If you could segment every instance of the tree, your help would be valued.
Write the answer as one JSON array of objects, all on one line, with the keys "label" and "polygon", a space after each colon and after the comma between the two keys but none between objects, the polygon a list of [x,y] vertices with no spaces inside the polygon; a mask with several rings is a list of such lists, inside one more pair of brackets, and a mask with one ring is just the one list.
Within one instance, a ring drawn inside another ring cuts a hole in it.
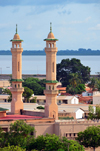
[{"label": "tree", "polygon": [[100,79],[97,78],[95,84],[95,86],[99,92],[100,90]]},{"label": "tree", "polygon": [[40,80],[37,78],[27,78],[25,79],[24,80],[23,85],[24,87],[28,87],[28,88],[32,89],[35,95],[43,95],[44,93],[45,86],[45,82],[46,80],[45,79],[41,80]]},{"label": "tree", "polygon": [[24,96],[25,102],[28,102],[30,97],[31,97],[34,92],[33,91],[33,90],[27,87],[24,87],[23,98]]},{"label": "tree", "polygon": [[91,90],[92,88],[92,92],[95,88],[96,80],[93,78],[91,78],[89,83],[88,84],[88,88],[89,86]]},{"label": "tree", "polygon": [[99,105],[95,106],[97,107],[89,106],[89,110],[88,119],[92,119],[90,120],[95,119],[100,119],[100,106]]},{"label": "tree", "polygon": [[95,151],[95,148],[100,146],[100,126],[95,127],[97,126],[91,126],[89,127],[85,130],[86,131],[80,132],[78,133],[78,137],[76,138],[79,142],[80,144],[85,146],[86,147],[93,147],[94,151]]},{"label": "tree", "polygon": [[80,83],[83,83],[84,84],[89,81],[90,77],[90,68],[87,66],[82,65],[79,59],[76,59],[74,58],[70,60],[68,59],[64,59],[60,62],[62,63],[57,64],[57,80],[63,83],[61,84],[64,86],[66,86],[70,84],[70,80],[71,78],[70,74],[75,73],[77,73],[78,77],[79,80],[80,78]]},{"label": "tree", "polygon": [[73,151],[71,150],[75,151],[79,151],[81,147],[81,151],[84,151],[83,145],[82,147],[78,142],[69,140],[65,137],[61,138],[58,136],[54,134],[53,135],[49,134],[47,134],[44,136],[42,135],[37,137],[35,141],[31,143],[30,149],[34,149],[33,148],[40,150],[39,151],[43,150],[46,151]]},{"label": "tree", "polygon": [[0,151],[26,151],[26,149],[22,149],[21,147],[12,145],[13,146],[3,147],[5,148],[0,148]]},{"label": "tree", "polygon": [[34,127],[32,127],[24,122],[23,120],[19,120],[10,125],[9,137],[8,142],[10,145],[16,145],[14,146],[19,145],[23,148],[26,148],[28,144],[31,140],[34,140],[34,136],[33,138],[30,134],[34,132]]},{"label": "tree", "polygon": [[78,84],[75,88],[70,84],[71,85],[67,85],[66,90],[66,92],[72,94],[72,95],[75,94],[81,94],[84,90],[85,92],[85,84]]}]

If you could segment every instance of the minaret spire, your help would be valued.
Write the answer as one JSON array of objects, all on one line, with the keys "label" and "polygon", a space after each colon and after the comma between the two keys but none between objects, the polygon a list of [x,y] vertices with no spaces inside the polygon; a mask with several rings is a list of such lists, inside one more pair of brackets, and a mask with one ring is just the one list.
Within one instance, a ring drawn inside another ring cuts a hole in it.
[{"label": "minaret spire", "polygon": [[50,22],[50,33],[52,33],[52,22]]},{"label": "minaret spire", "polygon": [[16,35],[17,33],[17,23],[16,25]]}]

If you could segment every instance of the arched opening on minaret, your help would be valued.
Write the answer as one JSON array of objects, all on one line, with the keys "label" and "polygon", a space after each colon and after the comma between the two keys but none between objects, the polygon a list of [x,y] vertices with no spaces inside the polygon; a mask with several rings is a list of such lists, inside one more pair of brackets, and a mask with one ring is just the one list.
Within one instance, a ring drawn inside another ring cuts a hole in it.
[{"label": "arched opening on minaret", "polygon": [[52,71],[54,72],[54,61],[52,65],[53,67]]},{"label": "arched opening on minaret", "polygon": [[19,70],[19,61],[18,63],[18,72]]},{"label": "arched opening on minaret", "polygon": [[20,88],[20,84],[18,84],[18,88]]},{"label": "arched opening on minaret", "polygon": [[16,48],[16,44],[14,44],[14,48]]},{"label": "arched opening on minaret", "polygon": [[49,43],[49,48],[51,48],[51,43]]},{"label": "arched opening on minaret", "polygon": [[15,87],[16,89],[16,85],[15,83]]},{"label": "arched opening on minaret", "polygon": [[52,43],[52,47],[54,48],[54,43]]}]

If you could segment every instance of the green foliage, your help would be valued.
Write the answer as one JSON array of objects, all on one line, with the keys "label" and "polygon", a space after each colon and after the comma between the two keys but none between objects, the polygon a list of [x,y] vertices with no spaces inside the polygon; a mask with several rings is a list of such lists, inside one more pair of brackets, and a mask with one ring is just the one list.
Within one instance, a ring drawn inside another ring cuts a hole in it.
[{"label": "green foliage", "polygon": [[33,90],[35,95],[43,95],[44,93],[43,92],[45,88],[45,82],[46,80],[45,79],[41,80],[40,80],[37,78],[26,78],[25,80],[24,78],[23,86],[26,87],[27,87]]},{"label": "green foliage", "polygon": [[97,79],[91,78],[89,83],[88,86],[89,87],[93,90],[95,90],[96,80]]},{"label": "green foliage", "polygon": [[6,89],[8,88],[4,89],[3,88],[2,94],[8,94],[9,95],[8,102],[11,102],[12,100],[12,94],[10,90],[11,89]]},{"label": "green foliage", "polygon": [[60,120],[64,120],[75,119],[73,117],[59,117]]},{"label": "green foliage", "polygon": [[30,149],[33,149],[33,147],[36,149],[40,150],[39,151],[43,150],[44,151],[68,151],[68,147],[69,149],[69,151],[79,151],[81,148],[81,151],[84,151],[83,145],[82,147],[78,142],[69,140],[65,137],[62,138],[62,139],[58,136],[54,134],[53,135],[49,134],[47,134],[44,136],[42,135],[37,137],[35,140],[35,142],[31,142]]},{"label": "green foliage", "polygon": [[5,148],[0,148],[0,151],[26,151],[26,149],[22,149],[21,147],[12,145],[13,146],[3,147]]},{"label": "green foliage", "polygon": [[95,89],[96,87],[99,92],[100,90],[100,79],[96,79],[95,85]]},{"label": "green foliage", "polygon": [[36,103],[36,101],[37,97],[35,97],[29,101],[31,102],[29,103]]},{"label": "green foliage", "polygon": [[31,141],[31,137],[30,133],[34,132],[34,127],[32,127],[24,122],[23,120],[19,120],[15,122],[13,122],[15,123],[10,125],[10,129],[9,136],[10,136],[9,141],[10,145],[20,145],[22,148],[26,148],[28,142],[29,143]]},{"label": "green foliage", "polygon": [[79,131],[78,135],[77,139],[81,145],[84,145],[86,147],[93,147],[95,151],[95,148],[99,146],[100,146],[100,126],[95,127],[97,126],[91,126],[89,127],[85,130],[86,131],[80,132]]},{"label": "green foliage", "polygon": [[0,131],[0,147],[2,147],[2,148],[9,145],[20,146],[23,148],[26,148],[29,142],[30,143],[32,139],[33,142],[34,137],[31,136],[30,133],[34,132],[34,127],[32,127],[24,122],[23,120],[19,120],[21,121],[17,121],[10,125],[10,131],[5,133],[1,130]]},{"label": "green foliage", "polygon": [[59,149],[56,151],[66,151],[63,149]]},{"label": "green foliage", "polygon": [[46,109],[42,106],[38,106],[37,109]]},{"label": "green foliage", "polygon": [[10,125],[10,133],[12,133],[16,135],[19,134],[23,136],[27,136],[28,135],[32,132],[34,132],[34,127],[32,127],[24,122],[23,120],[17,120],[17,121]]},{"label": "green foliage", "polygon": [[72,95],[75,94],[81,94],[84,90],[85,92],[85,84],[79,84],[75,87],[72,86],[74,85],[68,85],[66,88],[66,92],[72,94]]},{"label": "green foliage", "polygon": [[70,60],[68,59],[64,59],[60,62],[62,63],[57,64],[57,80],[62,82],[62,85],[65,86],[69,85],[70,83],[70,79],[72,79],[72,78],[71,74],[75,73],[77,74],[77,78],[80,79],[80,83],[83,83],[84,84],[89,81],[90,77],[90,68],[87,66],[82,65],[79,59],[74,58]]},{"label": "green foliage", "polygon": [[88,119],[92,119],[90,120],[95,119],[100,119],[100,106],[98,105],[94,108],[93,106],[89,106],[89,110]]},{"label": "green foliage", "polygon": [[33,90],[27,87],[24,87],[23,97],[25,98],[25,102],[28,102],[30,97],[31,97],[34,92],[33,91]]}]

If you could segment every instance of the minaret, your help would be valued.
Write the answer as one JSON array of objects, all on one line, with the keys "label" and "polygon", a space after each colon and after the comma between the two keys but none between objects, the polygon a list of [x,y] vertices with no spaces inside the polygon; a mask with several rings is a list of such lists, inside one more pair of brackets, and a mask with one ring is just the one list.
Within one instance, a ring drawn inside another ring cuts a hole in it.
[{"label": "minaret", "polygon": [[22,77],[22,57],[23,47],[22,49],[21,44],[23,40],[21,40],[17,32],[17,24],[16,27],[16,32],[13,39],[9,41],[13,42],[12,43],[11,54],[12,52],[12,81],[11,79],[12,83],[12,88],[10,89],[12,94],[11,109],[11,113],[14,114],[20,114],[20,110],[23,109],[22,94],[24,90],[24,88],[22,86],[22,80],[23,82]]},{"label": "minaret", "polygon": [[52,32],[52,26],[50,22],[50,33],[48,35],[47,39],[44,39],[45,42],[46,40],[46,45],[45,49],[46,55],[46,90],[44,90],[44,93],[46,97],[45,112],[45,117],[48,117],[58,119],[58,113],[57,98],[58,90],[57,92],[56,85],[57,82],[56,77],[56,55],[57,51],[56,42],[58,39],[55,39],[54,34]]}]

